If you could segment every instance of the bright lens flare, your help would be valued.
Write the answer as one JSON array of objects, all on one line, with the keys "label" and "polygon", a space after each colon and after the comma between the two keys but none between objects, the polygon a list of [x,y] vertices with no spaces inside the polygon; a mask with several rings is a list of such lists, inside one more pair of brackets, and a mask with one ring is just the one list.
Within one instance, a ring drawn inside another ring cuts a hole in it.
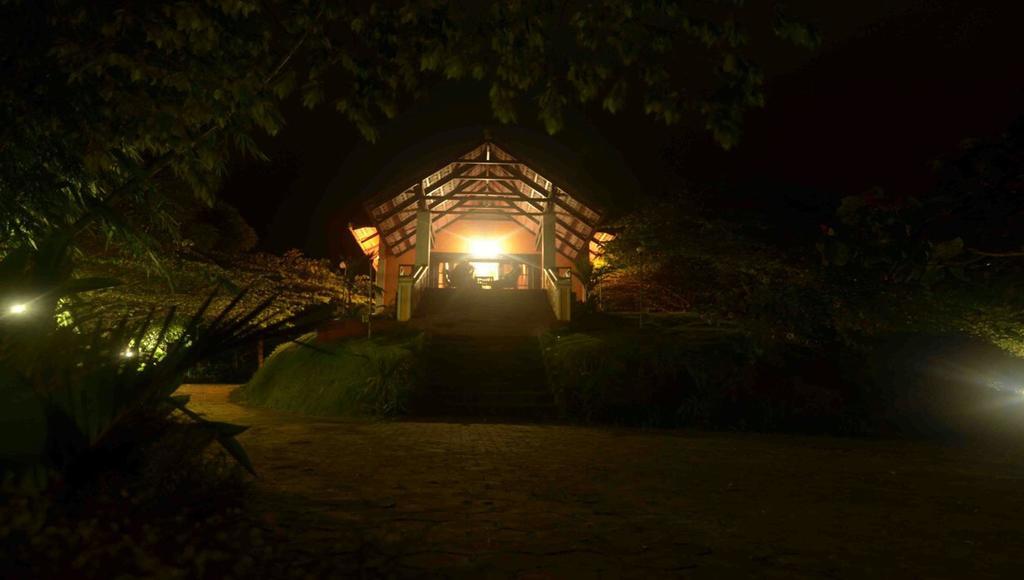
[{"label": "bright lens flare", "polygon": [[468,241],[469,251],[474,257],[489,258],[493,258],[502,253],[502,248],[499,240],[484,238],[470,238]]},{"label": "bright lens flare", "polygon": [[9,308],[9,313],[13,315],[18,315],[26,313],[28,310],[28,304],[18,303],[16,304],[12,304]]}]

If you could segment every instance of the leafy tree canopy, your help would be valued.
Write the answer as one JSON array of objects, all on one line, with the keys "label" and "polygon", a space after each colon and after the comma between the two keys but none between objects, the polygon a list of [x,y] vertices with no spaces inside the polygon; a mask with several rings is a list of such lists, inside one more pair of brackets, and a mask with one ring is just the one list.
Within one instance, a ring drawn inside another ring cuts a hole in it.
[{"label": "leafy tree canopy", "polygon": [[687,310],[714,320],[738,320],[765,337],[819,346],[839,339],[851,345],[869,337],[898,332],[963,333],[979,337],[1024,356],[1024,295],[1020,291],[1024,268],[1024,124],[1019,120],[1005,134],[993,139],[965,141],[960,151],[936,162],[936,187],[920,195],[896,195],[877,188],[842,199],[831,221],[817,225],[821,233],[816,246],[785,247],[760,241],[752,224],[710,217],[699,207],[686,203],[687,197],[642,208],[620,221],[621,234],[608,245],[607,259],[619,271],[605,283],[605,300],[625,300],[625,308],[635,307],[635,296],[643,290],[647,309]]},{"label": "leafy tree canopy", "polygon": [[743,111],[763,104],[763,77],[751,59],[750,32],[741,23],[752,22],[802,46],[818,42],[813,31],[776,9],[773,17],[747,9],[740,0],[550,2],[538,0],[457,3],[444,0],[352,3],[323,0],[202,0],[175,3],[53,0],[11,0],[0,5],[0,69],[4,79],[0,95],[0,238],[32,241],[52,227],[72,223],[73,233],[94,225],[119,226],[113,207],[122,200],[154,206],[162,184],[171,179],[209,203],[230,154],[259,155],[253,135],[278,132],[283,123],[282,100],[297,96],[309,107],[328,102],[372,140],[378,125],[432,83],[469,77],[489,83],[493,111],[500,121],[515,122],[523,109],[532,109],[551,132],[559,130],[564,109],[576,103],[597,103],[611,113],[631,105],[668,124],[687,114],[701,115],[722,146],[731,146],[738,137]]}]

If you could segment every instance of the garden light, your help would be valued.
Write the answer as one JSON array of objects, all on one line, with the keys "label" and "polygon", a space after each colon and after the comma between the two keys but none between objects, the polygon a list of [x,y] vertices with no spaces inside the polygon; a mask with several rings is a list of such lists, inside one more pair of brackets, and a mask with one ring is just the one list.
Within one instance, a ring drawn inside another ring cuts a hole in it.
[{"label": "garden light", "polygon": [[131,358],[135,356],[135,352],[130,349],[126,349],[121,355],[125,358]]},{"label": "garden light", "polygon": [[18,315],[25,314],[28,310],[28,305],[23,303],[12,304],[9,308],[9,313],[13,315]]}]

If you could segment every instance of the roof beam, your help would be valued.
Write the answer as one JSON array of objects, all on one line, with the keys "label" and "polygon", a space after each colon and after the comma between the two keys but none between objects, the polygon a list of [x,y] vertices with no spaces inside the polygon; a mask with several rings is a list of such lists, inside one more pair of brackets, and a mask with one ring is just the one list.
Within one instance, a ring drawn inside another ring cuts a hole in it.
[{"label": "roof beam", "polygon": [[551,196],[552,192],[549,192],[527,176],[516,167],[513,167],[505,170],[510,173],[519,181],[525,184],[532,189],[546,198]]},{"label": "roof beam", "polygon": [[[436,230],[436,232],[442,231],[454,223],[462,219],[463,219],[461,214],[457,214],[457,217],[456,217]],[[460,200],[454,205],[448,209],[452,210],[457,208],[465,204],[465,200]]]},{"label": "roof beam", "polygon": [[379,232],[378,232],[375,227],[375,231],[371,234],[361,239],[357,239],[360,244],[362,244],[370,240],[375,237],[379,236]]},{"label": "roof beam", "polygon": [[527,218],[537,226],[540,222],[533,216],[539,216],[543,214],[531,214],[526,212],[518,211],[513,213],[505,210],[511,209],[506,207],[497,207],[495,208],[467,208],[462,211],[449,210],[436,214],[439,215],[483,215],[498,216],[502,219],[508,220],[514,215],[520,215]]},{"label": "roof beam", "polygon": [[[472,183],[481,179],[468,178],[449,193],[441,197],[432,199],[429,207],[432,209],[441,203],[450,199],[455,198],[462,200],[476,199],[487,200],[488,195],[469,197],[460,196],[468,187]],[[518,179],[511,179],[500,178],[489,180],[503,184],[516,199],[529,203],[539,210],[543,211],[543,201],[528,196],[508,183],[518,181]],[[559,201],[556,196],[555,202],[561,207],[588,225],[594,227],[586,217]],[[415,214],[406,218],[391,228],[383,231],[384,236],[388,235],[406,225],[415,219]],[[588,237],[559,218],[558,222],[583,240]],[[392,214],[397,213],[402,208],[395,208],[389,215],[380,219],[378,223],[390,218]],[[488,198],[497,201],[510,201],[511,198],[492,196]],[[415,195],[402,205],[406,207],[417,200]],[[483,193],[481,192],[468,192],[472,193]]]},{"label": "roof beam", "polygon": [[396,241],[394,242],[393,246],[396,247],[413,237],[416,233],[416,228],[414,228],[406,233]]},{"label": "roof beam", "polygon": [[[394,245],[396,246],[412,237],[416,233],[415,228],[408,232],[402,237],[397,241],[396,241]],[[464,204],[466,202],[462,201],[458,201],[452,208],[449,208],[450,210],[458,207]],[[443,229],[452,222],[449,222],[449,224],[447,224],[438,230],[439,231]],[[451,221],[455,221],[459,218],[455,218],[457,219]],[[443,215],[445,214],[440,214]]]},{"label": "roof beam", "polygon": [[479,195],[484,192],[463,192],[465,193],[453,197],[455,199],[473,201],[503,201],[507,202],[512,201],[522,201],[520,197],[516,196],[509,196],[501,194],[487,194]]},{"label": "roof beam", "polygon": [[566,229],[585,242],[590,236],[585,235],[581,232],[572,226],[567,222],[556,216],[556,223],[560,224]]},{"label": "roof beam", "polygon": [[[597,220],[593,220],[571,207],[563,201],[557,193],[560,189],[566,195],[570,195],[563,189],[557,188],[552,181],[552,192],[548,192],[516,168],[506,169],[515,176],[520,181],[532,189],[541,194],[553,199],[558,206],[563,208],[564,210],[592,227],[596,226]],[[576,201],[582,205],[586,205]]]},{"label": "roof beam", "polygon": [[458,216],[451,220],[449,222],[437,229],[437,232],[440,232],[449,227],[453,224],[463,219],[461,215],[458,215]]},{"label": "roof beam", "polygon": [[[409,198],[385,213],[384,215],[379,218],[374,217],[373,210],[383,205],[386,201],[382,203],[374,205],[369,212],[371,217],[377,220],[378,224],[407,208],[410,205],[416,203],[420,196],[418,191],[419,187],[419,184],[415,184],[411,187],[413,195],[409,197]],[[405,190],[396,195],[396,196],[409,191],[410,190]]]},{"label": "roof beam", "polygon": [[[378,207],[384,203],[389,199],[393,198],[395,194],[376,194],[364,203],[364,208],[372,215],[372,209]],[[453,163],[453,161],[448,161],[432,170],[415,179],[414,183],[422,185],[422,181]],[[472,152],[480,146],[477,146],[458,157],[461,157]]]},{"label": "roof beam", "polygon": [[452,162],[458,164],[486,165],[495,166],[515,166],[521,163],[517,161],[508,161],[468,160],[461,159]]},{"label": "roof beam", "polygon": [[532,217],[535,215],[544,215],[541,213],[534,213],[528,212],[510,202],[509,202],[508,208],[514,210],[518,213],[527,217],[536,224],[540,223],[539,219]]},{"label": "roof beam", "polygon": [[518,212],[514,214],[508,211],[510,208],[503,206],[485,208],[481,207],[468,207],[461,211],[449,210],[445,210],[441,212],[436,212],[435,215],[465,214],[474,213],[508,216],[513,215],[535,216],[543,215],[538,213],[533,214]]},{"label": "roof beam", "polygon": [[[438,229],[437,232],[442,231],[453,224],[461,220],[468,219],[462,216],[469,214],[455,214],[459,217],[457,217]],[[504,216],[503,220],[507,220],[522,228],[530,234],[534,234],[534,231],[527,226],[523,224],[516,220],[510,219]]]},{"label": "roof beam", "polygon": [[435,183],[429,185],[429,190],[424,190],[424,197],[430,197],[433,192],[443,187],[452,180],[465,178],[467,173],[471,170],[471,167],[467,167],[457,171],[454,169],[447,175]]},{"label": "roof beam", "polygon": [[402,220],[393,227],[387,230],[382,230],[382,238],[386,237],[395,231],[400,229],[417,218],[415,211],[412,215]]},{"label": "roof beam", "polygon": [[598,220],[592,220],[582,213],[576,210],[564,202],[559,195],[555,195],[553,198],[556,204],[570,214],[581,221],[591,226],[592,228],[596,226]]},{"label": "roof beam", "polygon": [[508,214],[491,212],[465,211],[463,212],[453,212],[448,215],[455,215],[466,216],[464,219],[471,221],[515,221],[509,219]]},{"label": "roof beam", "polygon": [[509,220],[511,221],[517,225],[521,227],[529,233],[534,235],[534,231],[532,230],[527,226],[516,220]]},{"label": "roof beam", "polygon": [[525,202],[529,203],[537,209],[543,212],[545,208],[544,205],[543,200],[532,198],[521,191],[505,182],[501,182],[501,185],[505,186],[510,192]]},{"label": "roof beam", "polygon": [[457,217],[456,217],[450,221],[439,228],[437,229],[437,233],[439,233],[447,228],[453,223],[457,222],[461,218]]},{"label": "roof beam", "polygon": [[514,182],[519,180],[515,177],[501,177],[479,176],[468,176],[463,178],[468,181],[487,182]]},{"label": "roof beam", "polygon": [[[452,180],[465,178],[465,173],[469,173],[470,167],[458,172],[454,170],[436,183],[431,185],[429,191],[425,196],[421,185],[422,179],[412,186],[414,195],[378,218],[373,214],[373,210],[387,202],[378,203],[372,206],[369,213],[376,219],[378,224],[405,210],[422,198],[430,198],[429,194],[442,187]],[[447,194],[442,198],[437,199],[445,199],[450,196]],[[456,189],[463,186],[461,183]],[[445,168],[442,166],[439,170]]]},{"label": "roof beam", "polygon": [[578,252],[578,251],[582,251],[582,247],[578,247],[565,237],[560,234],[556,232],[555,237],[562,241],[567,245],[571,247]]},{"label": "roof beam", "polygon": [[416,232],[414,227],[413,229],[406,233],[391,245],[393,247],[397,247],[414,236]]},{"label": "roof beam", "polygon": [[575,262],[578,256],[572,256],[565,252],[561,249],[556,247],[556,251],[561,254],[565,257],[571,262]]},{"label": "roof beam", "polygon": [[[456,186],[451,192],[439,197],[427,197],[430,201],[428,208],[431,209],[443,202],[452,198],[459,194],[464,193],[466,190],[473,182],[466,181]],[[471,192],[475,194],[479,192]]]},{"label": "roof beam", "polygon": [[[445,201],[464,191],[470,184],[468,183],[462,183],[455,187],[452,192],[450,192],[444,196],[436,198],[429,204],[428,209],[431,209]],[[391,228],[383,232],[383,235],[388,235],[408,224],[416,218],[415,212],[413,215],[407,217]]]}]

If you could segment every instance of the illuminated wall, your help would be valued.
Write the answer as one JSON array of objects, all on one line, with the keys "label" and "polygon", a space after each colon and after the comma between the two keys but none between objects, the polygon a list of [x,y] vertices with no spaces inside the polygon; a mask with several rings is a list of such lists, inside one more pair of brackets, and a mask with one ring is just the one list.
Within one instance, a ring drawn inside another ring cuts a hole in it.
[{"label": "illuminated wall", "polygon": [[[446,252],[461,253],[470,251],[470,240],[475,238],[479,239],[498,240],[502,253],[519,254],[528,254],[539,253],[535,235],[512,222],[507,220],[460,220],[435,233],[432,250],[436,252]],[[390,256],[385,261],[385,304],[393,304],[396,300],[399,265],[415,263],[415,249],[411,249],[396,258]],[[556,254],[556,264],[560,267],[572,267],[570,260],[561,254]],[[573,289],[579,299],[582,299],[583,287],[574,276],[573,281]]]},{"label": "illuminated wall", "polygon": [[538,252],[535,235],[510,221],[459,220],[436,234],[434,238],[434,250],[440,252],[470,252],[469,244],[470,240],[476,238],[494,240],[498,242],[503,253],[526,254]]},{"label": "illuminated wall", "polygon": [[394,304],[397,296],[399,265],[404,264],[411,264],[415,263],[415,247],[397,257],[390,256],[385,260],[384,293],[384,304]]}]

